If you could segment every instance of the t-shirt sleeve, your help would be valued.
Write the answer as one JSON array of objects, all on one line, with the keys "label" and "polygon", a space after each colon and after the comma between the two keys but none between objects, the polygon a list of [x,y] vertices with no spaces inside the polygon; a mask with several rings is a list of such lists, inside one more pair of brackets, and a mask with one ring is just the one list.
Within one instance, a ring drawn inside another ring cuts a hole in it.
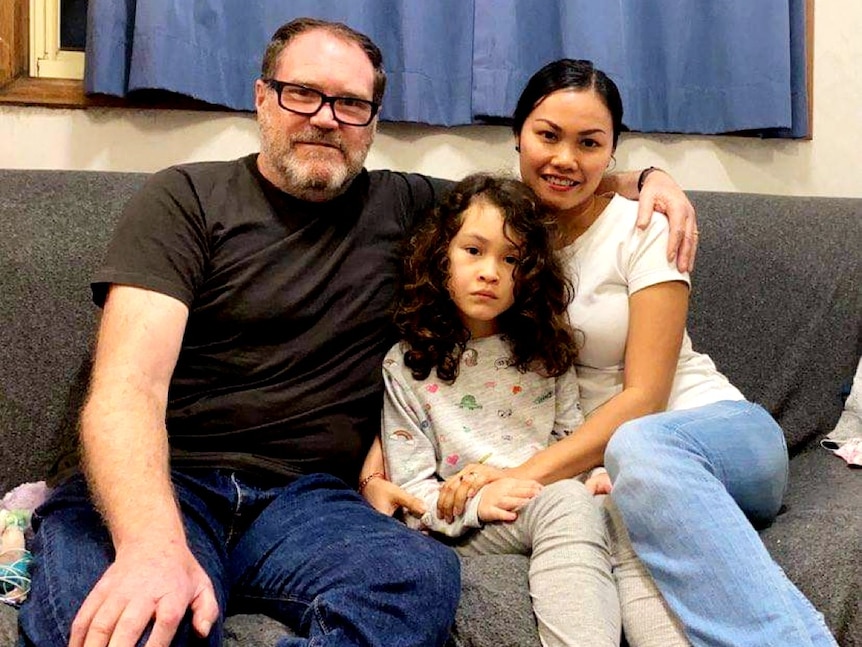
[{"label": "t-shirt sleeve", "polygon": [[553,433],[552,438],[558,439],[575,431],[585,422],[580,402],[580,396],[576,370],[572,367],[555,381],[555,399],[556,407]]},{"label": "t-shirt sleeve", "polygon": [[207,231],[204,217],[191,180],[180,168],[170,168],[153,175],[141,189],[127,204],[110,243],[103,266],[94,274],[91,285],[94,302],[102,307],[110,284],[123,284],[144,288],[171,296],[190,306],[203,278],[207,260]]},{"label": "t-shirt sleeve", "polygon": [[428,181],[432,188],[435,200],[435,204],[442,200],[449,192],[455,184],[454,181],[446,179],[426,176],[426,180]]},{"label": "t-shirt sleeve", "polygon": [[410,231],[430,214],[431,210],[437,205],[454,185],[454,181],[417,174],[402,174],[410,187],[411,206],[407,214],[408,220],[404,223],[406,231]]},{"label": "t-shirt sleeve", "polygon": [[645,230],[634,229],[630,241],[631,246],[628,261],[628,291],[630,295],[642,289],[660,283],[672,281],[681,281],[690,286],[690,275],[678,270],[674,261],[668,261],[666,253],[669,237],[669,224],[665,215],[656,212]]}]

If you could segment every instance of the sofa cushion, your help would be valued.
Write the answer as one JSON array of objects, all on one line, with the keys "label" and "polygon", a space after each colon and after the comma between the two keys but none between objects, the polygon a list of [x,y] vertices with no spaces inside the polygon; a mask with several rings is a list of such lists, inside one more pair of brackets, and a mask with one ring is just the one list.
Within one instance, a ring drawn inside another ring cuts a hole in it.
[{"label": "sofa cushion", "polygon": [[842,646],[862,646],[862,616],[859,612],[862,599],[862,474],[814,443],[791,460],[789,486],[783,511],[772,526],[760,532],[765,544],[774,558],[818,610],[822,612]]},{"label": "sofa cushion", "polygon": [[[702,236],[694,282],[689,326],[696,349],[705,351],[742,391],[774,413],[785,428],[793,455],[786,512],[762,535],[772,554],[826,617],[844,647],[862,645],[860,602],[862,531],[860,474],[810,441],[833,428],[841,410],[840,385],[853,372],[862,350],[862,251],[862,200],[801,198],[694,192]],[[3,327],[0,339],[0,462],[0,493],[23,482],[43,479],[61,451],[70,449],[88,372],[88,351],[97,309],[91,304],[88,283],[126,199],[146,178],[140,174],[0,170],[0,309]],[[464,559],[464,588],[452,641],[453,645],[537,645],[525,582],[528,560],[517,555]],[[230,618],[225,629],[229,645],[272,644],[283,628],[256,615]],[[14,632],[15,611],[0,606],[0,644]]]},{"label": "sofa cushion", "polygon": [[88,280],[101,258],[121,209],[133,190],[142,184],[146,176],[139,174],[0,170],[0,274],[3,283],[0,292],[0,367],[0,428],[5,442],[0,443],[0,494],[21,483],[44,479],[58,457],[72,450],[77,412],[84,396],[89,367],[88,351],[97,309],[92,305]]},{"label": "sofa cushion", "polygon": [[859,200],[694,192],[690,195],[699,213],[700,247],[693,279],[689,328],[695,349],[711,355],[719,369],[750,399],[764,405],[783,426],[792,455],[834,426],[842,409],[841,388],[862,353],[862,288],[862,204]]}]

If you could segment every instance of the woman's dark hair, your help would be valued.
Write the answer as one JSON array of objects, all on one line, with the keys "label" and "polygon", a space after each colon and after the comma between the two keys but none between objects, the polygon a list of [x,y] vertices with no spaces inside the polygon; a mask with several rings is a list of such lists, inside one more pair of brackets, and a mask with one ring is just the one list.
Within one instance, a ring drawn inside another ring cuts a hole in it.
[{"label": "woman's dark hair", "polygon": [[520,96],[513,115],[513,129],[515,136],[519,135],[527,118],[537,105],[552,93],[561,90],[571,90],[582,91],[592,89],[598,94],[611,114],[613,126],[613,147],[616,148],[619,135],[622,130],[623,106],[619,91],[615,83],[603,72],[595,68],[594,64],[589,60],[561,59],[547,64],[539,70],[530,78]]},{"label": "woman's dark hair", "polygon": [[521,371],[539,371],[550,376],[560,376],[574,364],[577,351],[573,333],[565,312],[575,292],[554,252],[555,221],[547,214],[532,190],[520,181],[484,174],[476,174],[467,177],[456,184],[410,240],[411,249],[406,254],[402,285],[395,313],[395,323],[406,348],[403,360],[416,379],[426,379],[434,367],[440,380],[451,382],[457,377],[460,360],[470,336],[449,293],[449,246],[462,226],[464,213],[474,201],[485,201],[501,210],[506,234],[519,241],[519,261],[514,270],[514,304],[497,318],[500,333],[506,337],[512,351],[511,364]]}]

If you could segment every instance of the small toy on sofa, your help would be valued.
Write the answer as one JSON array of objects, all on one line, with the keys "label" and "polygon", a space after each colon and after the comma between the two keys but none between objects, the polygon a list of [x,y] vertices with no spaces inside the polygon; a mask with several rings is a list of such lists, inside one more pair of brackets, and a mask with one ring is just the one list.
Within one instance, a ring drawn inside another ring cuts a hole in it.
[{"label": "small toy on sofa", "polygon": [[44,481],[33,483],[27,483],[20,485],[9,492],[0,501],[0,602],[16,606],[24,600],[29,592],[30,585],[29,568],[32,557],[26,546],[33,511],[46,499],[49,490]]},{"label": "small toy on sofa", "polygon": [[860,358],[845,404],[844,409],[834,429],[821,441],[821,445],[846,461],[850,467],[862,468],[862,358]]},{"label": "small toy on sofa", "polygon": [[24,483],[14,488],[5,494],[0,502],[0,509],[11,510],[23,510],[31,513],[40,505],[45,501],[50,490],[45,481],[37,481],[39,482]]},{"label": "small toy on sofa", "polygon": [[31,559],[31,555],[25,546],[25,530],[29,527],[30,513],[24,510],[13,510],[0,510],[0,602],[16,605],[23,601],[28,594],[30,585],[29,566]]}]

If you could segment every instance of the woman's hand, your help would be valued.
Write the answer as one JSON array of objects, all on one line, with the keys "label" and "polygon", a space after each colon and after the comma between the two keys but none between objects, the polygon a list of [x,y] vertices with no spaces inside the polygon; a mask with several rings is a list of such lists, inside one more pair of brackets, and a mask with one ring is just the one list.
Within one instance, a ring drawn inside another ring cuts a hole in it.
[{"label": "woman's hand", "polygon": [[438,498],[437,511],[437,517],[451,523],[457,515],[463,514],[467,501],[474,496],[484,485],[502,478],[505,474],[504,470],[497,469],[481,463],[470,463],[456,474],[445,481],[440,490]]},{"label": "woman's hand", "polygon": [[684,273],[693,270],[697,248],[698,238],[697,220],[694,208],[681,188],[671,176],[663,170],[655,168],[646,177],[638,197],[638,213],[637,226],[642,229],[646,227],[655,211],[665,214],[669,221],[670,231],[667,253],[668,261],[676,260],[678,269]]},{"label": "woman's hand", "polygon": [[363,487],[361,493],[371,506],[376,510],[388,516],[394,515],[399,508],[403,508],[412,515],[420,517],[426,512],[426,506],[422,500],[410,494],[405,490],[382,476],[378,476],[368,481]]}]

